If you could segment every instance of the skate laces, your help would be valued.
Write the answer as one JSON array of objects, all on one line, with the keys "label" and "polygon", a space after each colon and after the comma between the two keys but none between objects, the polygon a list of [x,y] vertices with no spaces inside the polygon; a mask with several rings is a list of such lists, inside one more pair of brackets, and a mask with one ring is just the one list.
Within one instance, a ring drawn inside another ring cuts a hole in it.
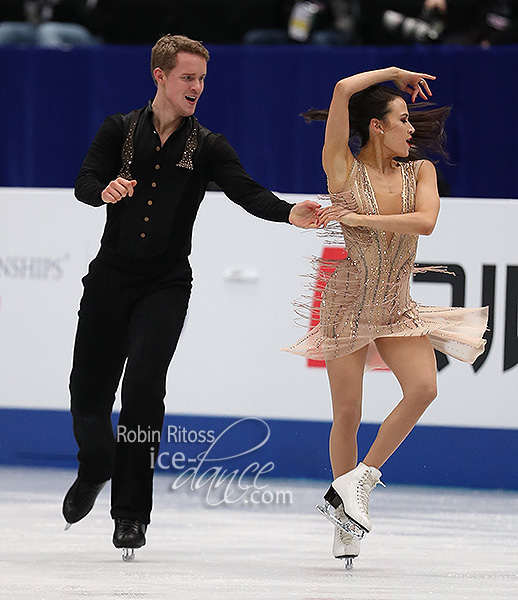
[{"label": "skate laces", "polygon": [[350,533],[345,531],[340,527],[336,526],[336,531],[337,531],[340,543],[341,543],[346,546],[350,545],[350,544],[359,542],[360,541],[356,538]]},{"label": "skate laces", "polygon": [[141,533],[140,523],[138,520],[121,518],[117,520],[116,527],[118,533],[129,533],[129,532],[137,534]]},{"label": "skate laces", "polygon": [[[352,542],[356,541],[354,537],[351,533],[346,531],[335,524],[335,528],[339,538],[340,542],[345,545],[351,544]],[[348,520],[344,512],[342,505],[335,510],[335,515],[339,520],[343,521]]]},{"label": "skate laces", "polygon": [[359,480],[356,490],[357,501],[361,511],[368,517],[369,515],[368,508],[369,510],[369,499],[371,491],[375,488],[378,483],[385,487],[385,484],[380,479],[375,477],[370,469],[368,469],[362,475]]},{"label": "skate laces", "polygon": [[346,532],[342,529],[341,528],[337,528],[340,543],[344,545],[344,546],[348,546],[359,541],[350,533]]}]

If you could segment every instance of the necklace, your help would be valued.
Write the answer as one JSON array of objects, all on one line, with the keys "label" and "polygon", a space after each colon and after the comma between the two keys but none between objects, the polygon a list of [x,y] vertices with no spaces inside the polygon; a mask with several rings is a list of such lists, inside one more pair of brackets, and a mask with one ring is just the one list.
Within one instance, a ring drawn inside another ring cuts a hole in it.
[{"label": "necklace", "polygon": [[[370,168],[383,174],[387,174],[387,170],[380,169],[379,167],[370,164],[362,160],[362,161],[365,166],[371,167]],[[391,162],[391,166],[389,172],[392,174],[396,173],[396,172],[399,167],[400,166],[398,162],[396,162],[394,167]]]}]

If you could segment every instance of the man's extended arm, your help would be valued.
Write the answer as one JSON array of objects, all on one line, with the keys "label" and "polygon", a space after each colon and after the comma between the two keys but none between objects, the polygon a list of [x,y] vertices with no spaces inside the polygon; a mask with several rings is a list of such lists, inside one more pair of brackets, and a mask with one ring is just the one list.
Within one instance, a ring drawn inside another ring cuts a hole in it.
[{"label": "man's extended arm", "polygon": [[272,221],[292,223],[300,227],[316,227],[318,203],[311,201],[306,201],[296,205],[285,202],[253,180],[243,168],[235,151],[223,135],[213,134],[216,138],[208,142],[211,143],[209,160],[213,179],[230,199],[241,206],[248,212],[260,218]]}]

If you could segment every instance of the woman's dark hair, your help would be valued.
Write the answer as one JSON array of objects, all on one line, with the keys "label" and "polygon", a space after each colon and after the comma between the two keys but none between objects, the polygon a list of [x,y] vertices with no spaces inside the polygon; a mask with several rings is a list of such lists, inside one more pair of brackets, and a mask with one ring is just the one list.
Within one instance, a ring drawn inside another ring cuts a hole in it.
[{"label": "woman's dark hair", "polygon": [[[447,159],[448,155],[445,148],[446,136],[444,129],[444,124],[452,108],[448,107],[429,108],[435,105],[428,102],[424,102],[417,104],[409,104],[409,119],[415,130],[412,136],[412,147],[408,157],[401,160],[414,160],[430,154],[439,155]],[[352,95],[349,101],[349,117],[350,139],[358,139],[361,148],[366,144],[370,136],[369,128],[371,119],[376,118],[382,122],[390,111],[390,104],[397,96],[405,99],[405,95],[399,90],[380,85],[373,85]],[[311,109],[302,115],[307,122],[318,120],[327,120],[329,110],[319,110]]]}]

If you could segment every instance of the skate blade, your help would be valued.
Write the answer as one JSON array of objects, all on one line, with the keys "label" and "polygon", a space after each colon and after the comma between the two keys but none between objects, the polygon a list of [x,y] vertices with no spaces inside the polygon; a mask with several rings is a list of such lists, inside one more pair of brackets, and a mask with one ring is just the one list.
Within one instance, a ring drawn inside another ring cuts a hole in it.
[{"label": "skate blade", "polygon": [[130,562],[133,561],[135,557],[134,548],[123,548],[122,551],[122,560],[126,562]]},{"label": "skate blade", "polygon": [[347,557],[343,559],[344,561],[345,570],[349,570],[353,569],[353,558],[351,557]]},{"label": "skate blade", "polygon": [[72,525],[71,523],[67,522],[65,526],[64,531],[67,531]]},{"label": "skate blade", "polygon": [[344,522],[336,517],[334,514],[332,514],[330,509],[331,505],[327,502],[323,505],[316,505],[316,509],[325,517],[336,526],[348,533],[354,537],[359,540],[363,539],[367,531],[360,526],[355,522],[350,519],[348,521]]}]

